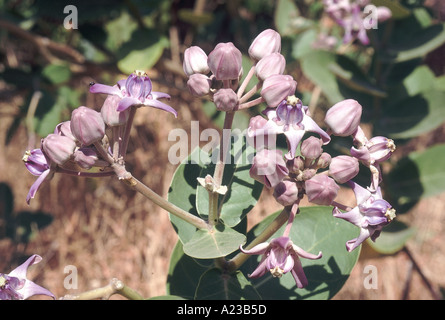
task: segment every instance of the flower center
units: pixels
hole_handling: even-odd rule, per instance
[[[277,266],[276,266],[272,269],[270,269],[270,271],[273,277],[277,277],[279,278],[284,274],[284,270],[283,270]]]
[[[298,126],[303,119],[304,115],[303,105],[300,99],[293,95],[294,96],[288,96],[286,100],[284,101],[277,107],[276,112],[277,119],[277,124],[285,126],[284,130],[288,130],[290,126]]]
[[[25,152],[22,158],[23,163],[24,162],[27,162],[29,158],[30,155],[31,157],[31,153],[30,150],[29,150],[25,151]]]
[[[386,145],[388,149],[392,152],[394,152],[396,150],[396,146],[393,140],[392,139],[388,139],[388,141]]]
[[[136,70],[135,69],[134,74],[139,77],[145,77],[149,75],[145,72],[146,71],[141,70]]]
[[[2,275],[0,275],[0,290],[6,289],[5,288],[8,283],[8,280]]]
[[[392,208],[386,211],[385,216],[387,218],[388,222],[389,222],[396,218],[396,210]]]

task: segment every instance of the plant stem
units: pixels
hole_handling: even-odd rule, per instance
[[[122,180],[133,189],[137,191],[147,198],[149,199],[162,208],[174,215],[189,223],[199,229],[208,229],[210,226],[202,219],[182,209],[171,203],[159,195],[147,186],[135,178],[128,172],[128,176]]]
[[[227,148],[230,148],[230,142],[231,136],[223,133],[227,129],[231,130],[233,122],[234,116],[234,112],[226,112],[225,117],[223,131],[220,141],[219,159],[218,160],[215,167],[213,178],[216,186],[220,186],[221,185],[224,172],[225,161],[225,157],[227,153]]]
[[[154,202],[156,204],[170,213],[182,219],[199,229],[208,229],[210,226],[202,219],[178,207],[159,195],[147,186],[132,176],[132,174],[126,170],[124,165],[115,161],[111,156],[99,142],[95,142],[94,145],[103,159],[111,164],[111,168],[113,169],[119,180],[125,182],[128,186],[137,191],[147,198]]]
[[[88,291],[74,296],[69,295],[62,298],[65,300],[87,300],[104,299],[108,299],[115,294],[119,294],[130,300],[145,300],[139,293],[132,289],[128,287],[121,281],[115,278],[110,281],[110,284],[106,286]]]
[[[256,245],[266,241],[279,229],[287,222],[289,218],[290,212],[288,206],[281,211],[281,213],[271,222],[272,223],[258,235],[246,248],[247,251]],[[227,271],[232,272],[238,269],[250,256],[241,252],[227,262],[225,267]]]

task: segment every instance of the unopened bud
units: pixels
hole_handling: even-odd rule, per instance
[[[224,89],[219,89],[214,95],[213,97],[216,108],[221,111],[233,111],[238,107],[239,101],[237,94],[231,89],[226,89],[222,88]]]
[[[76,147],[76,143],[72,139],[68,137],[55,134],[50,134],[42,140],[42,149],[45,154],[49,157],[51,161],[59,165],[62,165],[69,160],[72,156]]]
[[[313,177],[305,182],[305,188],[307,196],[309,201],[315,204],[322,205],[330,205],[337,195],[339,187],[333,179],[324,174],[318,174]]]
[[[274,189],[273,195],[277,201],[279,203],[284,206],[289,206],[295,203],[299,198],[299,191],[297,186],[295,182],[287,180],[280,182]]]
[[[333,178],[340,184],[345,183],[350,180],[354,178],[359,172],[359,163],[356,158],[344,155],[343,155],[332,158],[329,168],[329,175]]]
[[[283,100],[287,99],[288,96],[292,96],[295,92],[297,86],[297,82],[293,78],[292,76],[286,75],[273,75],[265,79],[262,86],[261,95],[265,100],[268,106],[273,108],[278,106]]]
[[[282,181],[285,176],[287,176],[289,172],[287,168],[284,160],[282,151],[278,150],[273,150],[263,149],[257,153],[253,159],[252,167],[249,172],[251,177],[260,182],[264,184],[266,187],[271,188],[275,187],[278,183]]]
[[[285,69],[286,63],[284,56],[277,52],[274,52],[264,57],[259,61],[255,67],[256,74],[259,79],[263,81],[270,76],[276,74],[283,74]]]
[[[347,136],[351,135],[355,133],[360,123],[362,112],[362,106],[355,100],[351,99],[347,99],[337,103],[328,110],[325,117],[325,122],[330,128],[334,135],[341,136]]]
[[[249,47],[248,52],[251,58],[256,61],[260,60],[268,54],[281,51],[281,38],[279,33],[271,29],[266,29],[259,34],[253,41]]]
[[[210,71],[207,61],[208,58],[206,54],[199,46],[193,46],[186,49],[184,53],[183,68],[184,71],[187,76],[191,76],[191,75],[196,73],[203,74],[208,74]]]
[[[307,159],[315,159],[319,157],[322,153],[323,152],[322,145],[322,140],[313,136],[311,136],[304,140],[301,145],[301,154]]]
[[[238,79],[242,70],[242,55],[241,51],[234,46],[232,42],[226,43],[219,43],[209,55],[208,58],[208,65],[211,71],[214,75],[217,80],[231,80]]]
[[[130,112],[130,107],[122,111],[117,111],[118,106],[121,99],[115,95],[108,95],[101,109],[101,115],[105,123],[110,126],[118,126],[125,125],[128,120]]]
[[[100,113],[96,111],[83,106],[81,106],[73,111],[72,113],[70,125],[71,125],[71,131],[76,138],[85,146],[91,145],[93,143],[100,140],[104,137],[105,131],[105,124]]]
[[[195,73],[197,74],[192,74],[189,78],[187,82],[187,86],[191,94],[197,97],[202,97],[208,94],[209,94],[211,86],[211,81],[209,77],[203,74]]]

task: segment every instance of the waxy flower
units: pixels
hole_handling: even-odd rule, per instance
[[[316,255],[307,252],[294,244],[288,237],[284,236],[270,240],[270,243],[265,242],[257,245],[249,250],[244,250],[241,246],[240,249],[243,253],[251,255],[263,255],[260,263],[253,273],[248,276],[254,278],[261,277],[268,271],[275,277],[280,277],[290,271],[296,283],[298,288],[304,288],[308,283],[300,259],[300,257],[313,260],[322,258],[322,253],[320,252]]]
[[[31,199],[34,198],[41,184],[46,180],[50,180],[53,176],[55,171],[56,165],[52,163],[45,155],[41,149],[34,149],[30,151],[26,151],[22,159],[26,167],[31,174],[38,177],[31,187],[28,193],[25,201],[29,204]]]
[[[276,74],[268,77],[264,80],[261,91],[261,95],[264,100],[268,106],[272,108],[276,107],[284,100],[289,96],[293,95],[297,87],[297,83],[292,76],[288,75],[284,75]]]
[[[232,89],[228,88],[227,89],[223,88],[221,89],[220,89],[215,93],[213,97],[214,103],[216,107],[218,110],[227,112],[228,111],[235,111],[239,104],[239,100],[237,95]]]
[[[259,34],[253,41],[250,46],[248,50],[249,55],[254,61],[258,61],[267,55],[273,53],[281,51],[281,38],[279,33],[271,29],[266,29]]]
[[[347,99],[337,103],[328,110],[325,117],[325,122],[329,127],[333,134],[339,136],[348,136],[354,134],[357,130],[360,123],[362,112],[362,106],[355,100],[351,99]]]
[[[55,134],[50,134],[42,140],[41,145],[42,149],[49,158],[58,165],[62,165],[70,159],[71,159],[76,148],[76,144],[74,140],[66,136]]]
[[[207,76],[203,74],[197,73],[190,75],[190,76],[187,82],[187,86],[191,94],[198,97],[201,97],[206,95],[209,94],[211,87],[211,79]]]
[[[269,120],[263,127],[263,131],[272,134],[283,134],[287,137],[289,151],[286,155],[286,159],[293,159],[295,156],[297,148],[306,131],[319,134],[324,144],[329,143],[330,139],[329,135],[319,127],[313,119],[308,115],[308,106],[303,106],[302,101],[294,96],[289,96],[287,99],[282,101],[277,108],[270,108],[265,110],[264,112]],[[248,131],[251,135],[255,135],[255,131]]]
[[[232,42],[222,43],[217,44],[212,52],[208,55],[208,59],[207,63],[211,71],[217,80],[231,80],[238,79],[242,71],[242,55],[241,51],[234,46]]]
[[[331,159],[329,170],[329,175],[333,178],[339,183],[344,183],[354,178],[359,172],[359,163],[356,158],[344,155],[340,155]]]
[[[299,198],[299,192],[297,184],[293,181],[287,180],[283,180],[285,181],[280,182],[274,189],[273,195],[277,201],[279,203],[284,206],[289,206],[294,204]]]
[[[207,75],[210,71],[207,62],[208,57],[204,51],[200,47],[196,46],[191,46],[185,50],[184,54],[183,67],[184,73],[188,76],[190,76],[197,73]]]
[[[305,188],[307,196],[309,201],[315,204],[322,205],[330,205],[337,196],[340,187],[337,185],[333,179],[323,174],[317,174],[305,182]]]
[[[55,296],[51,292],[44,288],[27,279],[27,271],[30,266],[37,263],[43,259],[38,255],[34,254],[23,263],[8,274],[0,273],[0,300],[24,300],[34,295],[45,295],[55,299]]]
[[[169,95],[164,93],[152,91],[152,82],[145,72],[137,70],[124,80],[118,81],[117,85],[113,86],[110,86],[102,84],[94,84],[90,86],[90,92],[95,93],[101,93],[118,96],[120,99],[118,106],[117,111],[123,111],[133,106],[148,106],[164,110],[173,113],[177,118],[177,112],[170,106],[158,100],[162,98],[170,99]]]
[[[104,137],[105,133],[105,124],[103,119],[101,113],[89,108],[81,106],[74,110],[73,110],[70,123],[71,132],[76,138],[83,146],[87,146],[92,144],[100,140]]]
[[[288,175],[289,172],[283,157],[282,151],[278,150],[274,150],[262,149],[257,153],[253,159],[253,163],[249,172],[251,177],[260,182],[264,184],[267,188],[272,188],[282,181],[284,177]]]
[[[256,74],[259,79],[263,81],[269,77],[269,76],[279,74],[283,74],[285,69],[286,63],[284,56],[277,52],[268,55],[263,58],[256,64],[255,69]]]
[[[357,203],[357,206],[350,211],[342,212],[335,206],[333,210],[333,216],[339,218],[343,219],[355,225],[361,229],[358,237],[346,242],[346,247],[349,252],[355,249],[364,241],[369,238],[374,242],[378,237],[383,227],[389,224],[395,217],[395,211],[387,201],[383,199],[380,188],[378,188],[376,192],[372,192],[351,181],[348,183],[351,187],[355,195]]]

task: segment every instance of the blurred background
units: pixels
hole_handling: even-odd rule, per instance
[[[235,0],[231,1],[175,0],[92,0],[86,1],[0,0],[0,271],[7,274],[32,254],[40,254],[43,261],[29,269],[29,278],[61,297],[107,285],[114,276],[148,298],[166,294],[169,257],[178,239],[166,213],[114,178],[86,179],[57,174],[49,183],[44,183],[29,206],[24,199],[35,178],[26,169],[21,159],[26,150],[40,147],[40,141],[60,122],[69,119],[72,111],[82,104],[99,111],[105,97],[89,93],[88,86],[91,81],[112,85],[136,69],[146,70],[153,82],[153,90],[171,94],[170,104],[178,111],[178,119],[165,112],[149,108],[139,108],[134,125],[127,158],[127,169],[137,178],[165,197],[176,166],[168,162],[167,153],[174,142],[168,142],[168,133],[175,128],[182,128],[189,132],[191,121],[199,121],[200,129],[221,127],[221,116],[209,101],[195,98],[189,93],[182,67],[183,52],[189,46],[198,45],[208,54],[218,42],[233,42],[245,56],[245,74],[250,67],[247,49],[257,34],[269,27],[279,31],[283,39],[282,52],[287,61],[286,72],[298,81],[298,95],[312,108],[315,119],[321,120],[326,110],[341,98],[355,98],[364,106],[365,128],[375,135],[382,134],[395,139],[398,147],[389,164],[382,167],[389,181],[385,192],[400,213],[394,228],[387,232],[378,245],[364,244],[360,258],[345,286],[333,299],[442,299],[445,285],[445,170],[444,165],[445,147],[445,77],[445,4],[438,0],[372,1],[377,5],[392,3],[393,20],[371,31],[371,40],[388,38],[385,46],[373,42],[368,46],[341,43],[343,30],[325,14],[322,0]],[[280,207],[265,189],[258,204],[248,216],[251,225]],[[264,106],[237,113],[235,126],[245,130],[251,115],[256,115]],[[366,290],[366,268],[370,264],[378,269],[376,288]],[[65,288],[63,284],[70,269],[66,266],[75,266],[77,270],[77,288]],[[314,46],[326,32],[336,41],[333,45]],[[388,71],[385,77],[375,76],[376,65]],[[333,145],[342,150],[344,140]]]

